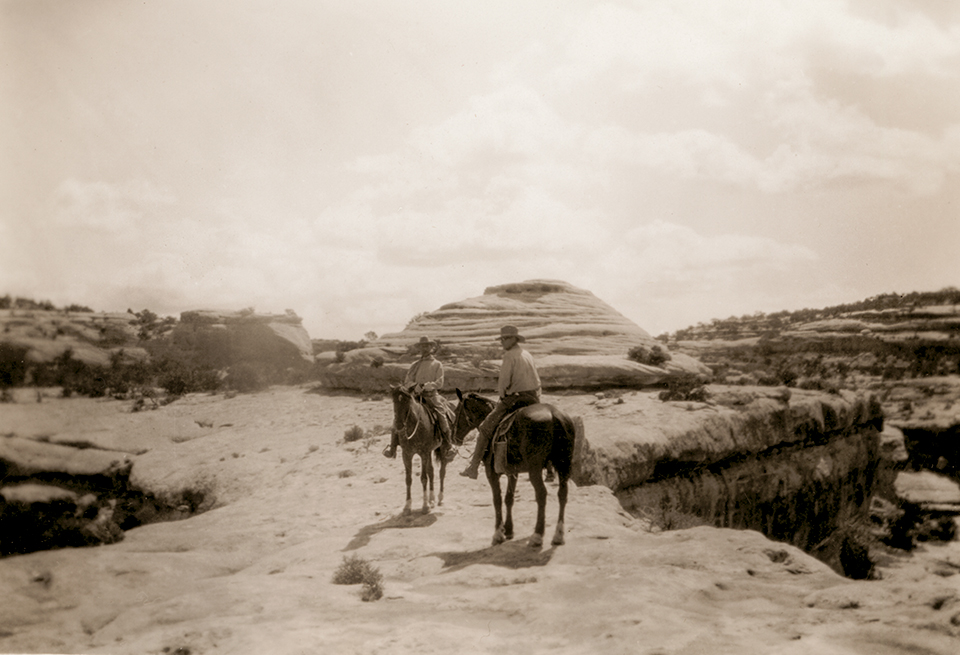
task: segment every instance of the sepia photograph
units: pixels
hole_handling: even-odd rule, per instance
[[[0,0],[0,654],[293,654],[955,655],[960,645],[960,4],[946,0],[108,0]]]

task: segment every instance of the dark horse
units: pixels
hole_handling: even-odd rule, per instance
[[[554,406],[547,404],[534,404],[520,409],[508,434],[508,440],[517,442],[523,459],[518,472],[528,472],[531,483],[534,488],[538,510],[535,531],[529,541],[530,547],[541,548],[545,529],[545,510],[547,491],[543,478],[543,470],[550,462],[556,470],[559,483],[558,495],[559,515],[552,545],[564,544],[564,515],[568,491],[567,482],[571,471],[575,440],[575,428],[572,419]],[[493,456],[493,444],[484,456],[486,475],[492,490],[495,513],[495,532],[491,544],[496,545],[513,538],[512,508],[519,473],[509,473],[506,495],[506,520],[503,519],[500,474],[495,471]],[[453,427],[454,439],[460,443],[468,432],[479,425],[492,410],[495,402],[471,392],[464,396],[458,388],[457,395],[460,400]]]
[[[405,469],[406,501],[403,514],[410,515],[412,502],[411,493],[413,456],[419,455],[421,463],[421,472],[420,476],[423,488],[423,498],[422,513],[428,514],[434,502],[434,463],[430,455],[435,455],[439,470],[440,489],[436,504],[442,505],[447,458],[451,446],[441,439],[430,411],[412,393],[397,386],[391,386],[391,392],[394,408],[394,429],[398,435]]]

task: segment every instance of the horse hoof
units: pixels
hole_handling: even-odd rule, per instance
[[[559,546],[565,544],[565,540],[563,535],[556,534],[551,542],[553,546]]]
[[[430,507],[426,506],[424,506],[421,511],[422,515],[426,515],[430,514],[431,510]]]
[[[543,540],[542,536],[538,534],[534,534],[529,541],[529,546],[532,548],[542,548]]]
[[[497,531],[494,535],[491,544],[492,546],[496,546],[501,544],[506,541],[505,535],[501,531]]]

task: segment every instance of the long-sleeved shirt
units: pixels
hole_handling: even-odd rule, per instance
[[[443,363],[431,356],[429,358],[417,360],[407,371],[404,382],[408,385],[421,384],[426,391],[438,391],[443,387],[444,379]]]
[[[510,394],[526,391],[540,391],[541,383],[535,363],[532,356],[517,344],[504,353],[500,372],[498,388],[500,397],[504,397]]]

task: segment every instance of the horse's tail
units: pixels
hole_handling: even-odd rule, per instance
[[[553,433],[553,443],[548,460],[552,463],[558,474],[563,478],[569,477],[572,469],[572,464],[576,435],[576,430],[574,422],[570,416],[554,408]]]

